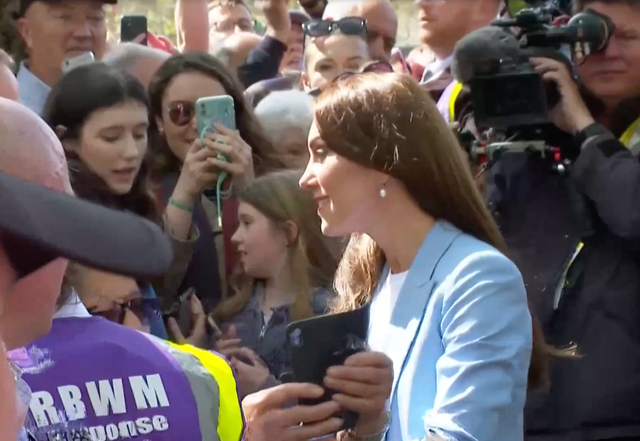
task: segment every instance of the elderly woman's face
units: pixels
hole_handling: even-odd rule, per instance
[[[277,134],[277,138],[274,143],[277,155],[284,165],[289,169],[304,169],[309,161],[309,151],[307,147],[307,140],[308,132],[298,127],[290,127]]]

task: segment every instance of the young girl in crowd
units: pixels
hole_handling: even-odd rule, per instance
[[[149,105],[144,88],[134,77],[116,70],[102,63],[93,63],[73,70],[66,74],[51,92],[45,108],[44,119],[60,137],[67,157],[73,189],[77,196],[113,208],[134,213],[156,223],[163,224],[150,185],[147,152],[147,138]],[[167,338],[155,292],[149,282],[140,280],[133,284],[139,288],[136,292],[141,296],[151,331],[160,337]],[[181,266],[181,260],[189,260],[194,244],[172,238],[175,255],[173,268],[168,271],[165,280],[156,281],[155,285],[163,296],[174,296],[176,292],[165,292],[177,284],[170,279],[182,278],[183,274],[176,274],[174,269]],[[97,275],[98,280],[107,281],[111,278]],[[93,289],[99,289],[98,285],[91,283]]]
[[[215,191],[203,196],[206,190],[215,188],[219,173],[224,170],[231,176],[233,185],[239,185],[270,169],[281,168],[281,162],[276,158],[273,147],[242,96],[242,87],[225,66],[208,53],[192,52],[171,57],[158,69],[149,87],[149,96],[151,104],[149,138],[153,160],[153,177],[160,187],[158,196],[166,206],[169,230],[174,237],[183,240],[195,240],[196,244],[192,259],[185,267],[186,274],[177,283],[176,290],[181,293],[193,287],[208,311],[213,310],[226,290],[228,270],[233,262],[230,238],[238,222],[233,203],[222,204],[224,213],[218,213],[215,198]],[[200,140],[195,115],[195,103],[200,98],[230,94],[234,103],[237,132],[220,126]],[[229,162],[220,161],[215,156],[220,153],[227,155]],[[223,220],[224,230],[218,223],[219,215]],[[168,298],[165,303],[172,304],[175,298]],[[194,224],[199,232],[194,235]]]
[[[231,238],[239,253],[239,265],[231,281],[235,293],[223,301],[214,313],[215,319],[225,326],[233,325],[242,345],[253,351],[229,352],[243,396],[257,391],[271,384],[290,368],[285,330],[290,321],[304,319],[325,312],[340,251],[340,243],[336,240],[323,238],[313,196],[299,188],[298,184],[302,171],[284,171],[265,175],[250,182],[238,193],[239,207],[239,227]]]

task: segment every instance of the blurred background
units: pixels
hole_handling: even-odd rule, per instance
[[[158,35],[165,35],[175,42],[174,8],[176,0],[119,0],[119,5],[107,8],[108,14],[109,37],[111,41],[118,41],[120,17],[127,14],[142,14],[147,15],[149,30]],[[418,45],[417,29],[418,31],[417,8],[412,0],[391,0],[399,16],[398,47]],[[16,36],[12,15],[16,8],[17,0],[0,0],[0,6],[2,13],[0,20],[0,47],[7,48],[14,48]],[[256,17],[261,18],[260,9],[260,0],[246,0],[253,10]],[[298,8],[297,1],[291,0],[291,8]]]

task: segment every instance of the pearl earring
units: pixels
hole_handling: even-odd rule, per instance
[[[387,195],[387,193],[385,189],[383,188],[381,188],[379,192],[381,198],[385,198]]]

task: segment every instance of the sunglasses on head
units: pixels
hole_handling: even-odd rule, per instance
[[[367,36],[367,31],[366,22],[363,18],[357,17],[346,17],[337,21],[329,20],[312,20],[302,25],[303,31],[306,36],[313,37],[319,37],[331,35],[333,33],[338,30],[345,35],[354,35]]]
[[[195,115],[195,103],[186,101],[177,101],[171,102],[168,106],[168,116],[172,123],[178,126],[184,126],[190,123]]]
[[[368,63],[362,67],[359,71],[353,72],[345,72],[338,76],[333,79],[331,83],[336,83],[351,76],[369,73],[393,73],[394,71],[392,66],[389,62],[382,60],[377,60]],[[314,97],[320,96],[321,91],[319,87],[308,92],[308,94]]]

